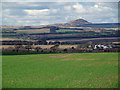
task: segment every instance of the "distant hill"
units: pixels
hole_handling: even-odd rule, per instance
[[[65,23],[65,26],[72,27],[76,27],[80,25],[91,24],[93,24],[83,19],[75,19],[77,20],[73,20],[67,23]]]
[[[75,19],[77,20],[73,20],[67,23],[63,23],[55,24],[48,25],[48,26],[52,26],[63,27],[76,27],[82,25],[89,24],[93,24],[83,19]]]
[[[93,23],[89,22],[86,20],[80,18],[80,19],[73,20],[69,22],[65,23],[51,24],[46,26],[50,26],[63,27],[87,27],[100,28],[118,28],[118,25],[120,25],[120,23]]]
[[[51,24],[50,25],[36,26],[3,26],[5,25],[0,26],[0,27],[5,28],[12,28],[16,30],[19,30],[17,29],[21,30],[25,29],[23,30],[28,29],[38,29],[51,28],[53,26],[61,28],[76,27],[85,27],[100,28],[118,28],[118,25],[120,25],[120,23],[94,23],[88,22],[88,21],[81,18],[75,20],[73,20],[66,23]]]

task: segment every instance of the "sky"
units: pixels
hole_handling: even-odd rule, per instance
[[[20,26],[24,25],[29,26],[34,26],[45,25],[59,23],[65,23],[70,21],[76,19],[82,18],[90,22],[95,23],[117,23],[118,21],[118,3],[116,2],[101,2],[103,3],[97,2],[8,2],[6,1],[6,2],[2,2],[2,10],[0,11],[0,15],[2,15],[2,25],[16,26]]]

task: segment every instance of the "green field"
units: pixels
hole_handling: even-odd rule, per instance
[[[118,53],[73,53],[67,54],[41,54],[21,55],[3,55],[2,64],[2,71],[3,69],[2,78],[3,79],[2,84],[3,88],[117,88],[118,86]]]

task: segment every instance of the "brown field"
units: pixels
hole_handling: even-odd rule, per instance
[[[5,28],[12,28],[17,29],[25,27],[23,26],[8,26],[0,25],[0,27]],[[40,28],[44,26],[42,26],[31,26],[31,28]]]
[[[48,49],[53,46],[55,45],[33,45],[33,47],[40,47],[44,49],[47,48]],[[59,48],[62,49],[66,48],[77,47],[77,45],[60,45]],[[16,45],[4,45],[0,46],[0,48],[4,48],[13,47]]]
[[[20,40],[22,39],[12,38],[0,38],[0,41],[4,40],[8,41],[6,40]]]
[[[17,32],[21,32],[28,33],[49,33],[50,31],[50,29],[29,29],[25,30],[17,30]]]

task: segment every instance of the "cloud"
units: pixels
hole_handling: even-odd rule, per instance
[[[48,14],[49,10],[50,9],[43,9],[41,10],[23,10],[26,12],[31,15],[37,15],[44,14]]]
[[[107,22],[117,22],[118,11],[117,6],[119,4],[115,3],[98,3],[82,2],[78,3],[74,2],[36,2],[38,3],[32,2],[33,3],[29,2],[6,2],[2,4],[3,8],[2,13],[3,17],[3,21],[2,21],[4,25],[43,25],[47,24],[62,23],[68,22],[68,21],[76,19],[81,17],[89,21],[94,23]]]
[[[1,2],[61,2],[59,3],[64,2],[119,2],[119,0],[76,0],[78,1],[74,0],[56,0],[58,1],[54,0],[4,0]]]
[[[85,10],[83,6],[81,4],[77,3],[78,4],[73,5],[73,8],[75,8],[76,12],[80,13],[81,12],[85,12]]]
[[[100,7],[99,6],[95,4],[94,7],[96,8]]]
[[[68,11],[71,10],[71,6],[64,6],[64,9]]]

